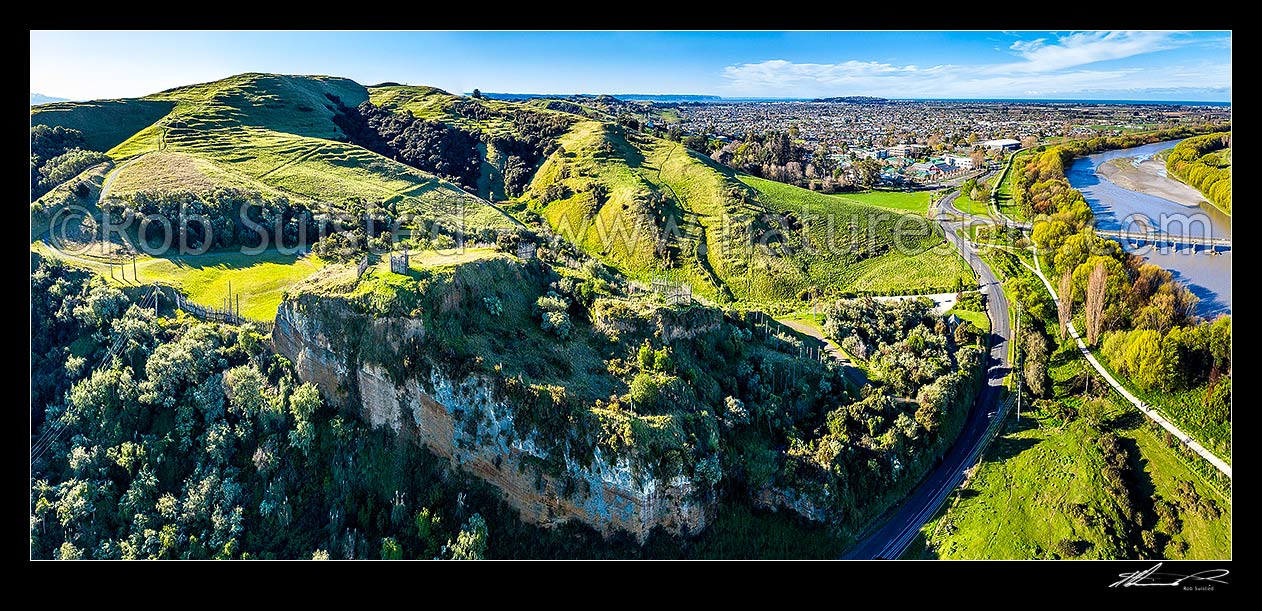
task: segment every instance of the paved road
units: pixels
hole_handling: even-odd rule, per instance
[[[1102,366],[1090,351],[1071,322],[1067,329],[1086,359],[1109,384],[1120,394],[1147,416],[1211,464],[1230,479],[1232,475],[1231,466],[1197,442],[1189,435],[1182,431],[1126,389]],[[1032,267],[1023,261],[1020,262],[1037,275],[1042,281],[1056,304],[1059,304],[1059,299],[1052,285],[1042,272],[1036,255],[1036,267]]]
[[[843,369],[843,374],[860,390],[870,382],[865,371],[859,367],[831,341],[824,337],[819,329],[803,322],[789,319],[781,320],[777,319],[778,322],[787,326],[802,334],[807,335],[818,340],[827,353],[840,363]]]
[[[984,387],[970,412],[960,435],[944,459],[899,506],[894,509],[881,527],[850,549],[842,558],[849,559],[894,559],[899,557],[916,537],[919,531],[963,480],[965,470],[975,463],[1001,421],[1007,406],[1001,404],[1003,378],[1008,374],[1009,309],[1008,302],[995,275],[981,259],[972,245],[955,234],[965,223],[953,219],[946,210],[953,209],[954,198],[959,193],[953,193],[942,200],[935,212],[934,219],[943,230],[946,238],[955,246],[978,275],[982,292],[987,295],[987,314],[991,324],[990,350]]]

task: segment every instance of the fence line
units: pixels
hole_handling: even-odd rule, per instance
[[[230,306],[224,309],[202,306],[188,301],[183,294],[176,292],[176,307],[200,319],[213,322],[222,322],[237,325],[242,324],[244,320],[234,308]]]

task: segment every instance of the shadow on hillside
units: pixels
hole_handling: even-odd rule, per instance
[[[1120,444],[1127,449],[1130,466],[1135,478],[1135,485],[1141,499],[1151,499],[1155,493],[1155,484],[1147,467],[1149,462],[1147,458],[1143,457],[1137,441],[1129,437],[1119,436]],[[1147,513],[1152,513],[1151,505],[1146,505]],[[1155,513],[1152,517],[1155,523]]]
[[[165,260],[178,268],[199,270],[209,268],[242,269],[252,267],[261,263],[275,263],[283,265],[292,264],[306,252],[290,253],[288,248],[285,253],[280,253],[274,249],[269,249],[257,254],[252,254],[235,247],[228,250],[214,250],[201,254],[160,254],[153,258]]]
[[[918,532],[915,537],[908,546],[907,551],[898,559],[909,560],[931,560],[941,558],[935,550],[928,547],[928,542],[923,532]]]
[[[1005,461],[1014,458],[1023,452],[1037,445],[1042,440],[1035,438],[1020,438],[1002,437],[996,440],[989,455],[990,459],[997,462]]]

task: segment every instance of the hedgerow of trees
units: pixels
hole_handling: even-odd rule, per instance
[[[375,106],[368,100],[353,108],[343,107],[333,120],[344,131],[350,142],[409,165],[452,181],[469,190],[476,190],[480,170],[479,137],[475,134],[440,122],[415,118],[409,110],[401,113]]]
[[[1231,175],[1230,160],[1225,158],[1220,152],[1231,147],[1231,132],[1222,132],[1188,138],[1174,147],[1167,157],[1166,162],[1167,170],[1185,182],[1201,191],[1210,201],[1227,212],[1231,213]]]

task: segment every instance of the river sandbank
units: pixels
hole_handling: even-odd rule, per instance
[[[1154,159],[1146,159],[1136,165],[1133,157],[1123,157],[1110,160],[1098,166],[1097,173],[1103,178],[1123,188],[1151,195],[1190,207],[1196,207],[1207,202],[1206,198],[1196,189],[1171,177],[1167,176],[1162,162]]]

